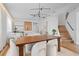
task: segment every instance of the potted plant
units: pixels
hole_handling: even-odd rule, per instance
[[[56,33],[56,29],[52,29],[53,35],[57,34]]]

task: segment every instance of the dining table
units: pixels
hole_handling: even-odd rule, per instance
[[[29,44],[35,43],[43,41],[49,42],[47,41],[51,40],[55,40],[53,39],[57,40],[58,46],[57,50],[58,48],[58,52],[60,52],[60,38],[62,37],[58,36],[50,35],[45,34],[47,35],[39,35],[29,36],[25,35],[27,36],[23,36],[17,39],[16,42],[16,46],[20,47],[19,48],[19,56],[23,56],[24,55],[23,51],[24,53],[24,45]]]

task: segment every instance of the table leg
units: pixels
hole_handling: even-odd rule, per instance
[[[58,40],[58,52],[60,52],[60,38],[56,39]]]
[[[23,45],[22,45],[20,46],[19,47],[19,56],[23,56]]]
[[[47,46],[48,40],[46,40],[46,56],[48,56],[47,51]]]

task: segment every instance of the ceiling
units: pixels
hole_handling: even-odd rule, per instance
[[[32,10],[30,9],[39,8],[39,3],[4,3],[4,4],[7,9],[12,15],[14,18],[23,19],[28,18],[29,19],[33,19],[34,17],[29,14],[36,14],[40,11],[38,10]],[[79,4],[77,3],[40,3],[40,7],[43,8],[50,8],[50,10],[42,10],[41,13],[44,14],[50,15],[63,13],[64,12],[70,11],[75,8],[79,6]],[[37,17],[36,16],[36,18],[37,18]]]

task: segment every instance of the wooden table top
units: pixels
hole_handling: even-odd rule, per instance
[[[18,46],[27,44],[34,43],[38,42],[43,41],[54,39],[59,39],[61,37],[59,36],[47,35],[37,35],[33,36],[24,36],[17,39],[16,44]]]

